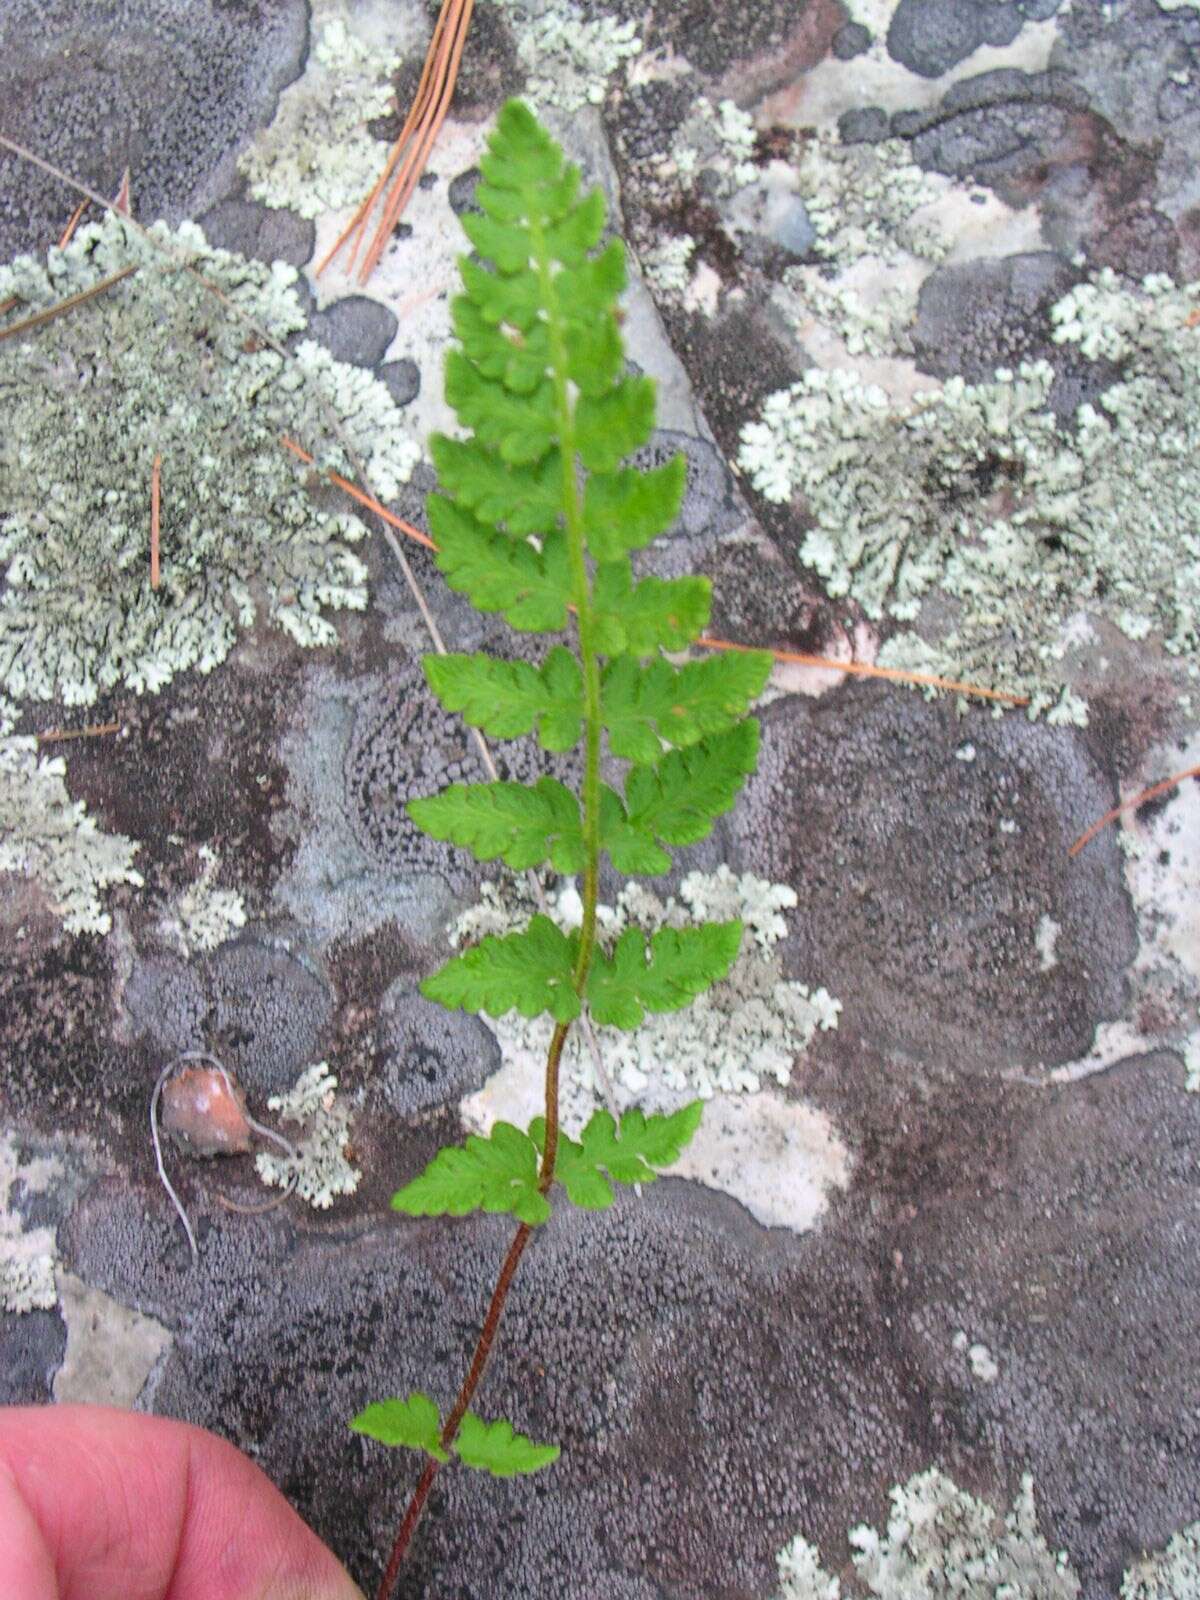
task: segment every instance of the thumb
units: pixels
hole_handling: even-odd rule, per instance
[[[171,1420],[88,1405],[0,1409],[0,1595],[20,1595],[23,1600],[166,1600],[288,1600],[364,1600],[349,1575],[260,1470],[231,1445],[198,1428]]]

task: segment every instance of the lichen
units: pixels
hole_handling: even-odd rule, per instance
[[[342,365],[310,340],[300,344],[292,363],[258,344],[200,283],[114,217],[80,230],[67,248],[0,267],[0,298],[18,296],[22,314],[55,304],[133,262],[136,275],[24,337],[0,345],[0,397],[7,421],[0,445],[0,552],[8,580],[0,600],[0,691],[85,705],[113,686],[155,692],[181,670],[215,668],[260,609],[302,645],[333,644],[337,635],[324,610],[365,606],[367,569],[349,547],[363,532],[356,518],[315,498],[279,437],[288,433],[316,453],[320,465],[354,472],[317,397],[325,398],[364,463],[373,490],[387,498],[419,458],[388,392],[371,374]],[[184,255],[277,340],[305,325],[289,266],[268,267],[207,246],[197,227],[154,228],[159,242]],[[149,583],[149,502],[154,456],[162,457],[161,587]]]
[[[175,897],[171,905],[166,908],[159,922],[160,931],[177,946],[185,959],[195,952],[212,952],[247,922],[243,896],[239,891],[215,887],[214,879],[220,865],[216,852],[207,846],[200,846],[199,853],[201,866],[198,877]]]
[[[836,1027],[841,1006],[826,991],[784,978],[778,944],[787,932],[783,911],[796,905],[796,893],[786,886],[770,884],[747,873],[737,878],[724,864],[713,874],[692,873],[682,880],[677,898],[664,899],[639,882],[627,883],[614,905],[598,909],[600,943],[609,948],[628,925],[650,932],[664,926],[679,927],[707,919],[741,918],[746,929],[740,955],[729,975],[680,1012],[648,1017],[636,1032],[600,1027],[594,1031],[619,1104],[637,1103],[649,1109],[672,1109],[696,1095],[707,1099],[717,1092],[754,1093],[769,1079],[786,1085],[795,1061],[819,1031]],[[524,879],[483,886],[481,902],[461,916],[450,931],[453,945],[524,926],[534,908]],[[499,1019],[485,1019],[498,1038],[505,1061],[544,1057],[552,1027],[546,1018],[528,1020],[513,1013]],[[599,1093],[591,1057],[575,1043],[568,1050],[563,1116],[569,1125],[584,1120]],[[577,925],[582,914],[579,893],[569,881],[547,896],[549,915],[566,929]]]
[[[625,62],[639,55],[643,47],[635,22],[606,16],[590,16],[571,0],[499,0],[510,12],[519,56],[528,74],[523,96],[536,108],[573,112],[604,101],[610,79]]]
[[[11,1135],[0,1135],[0,1310],[18,1314],[53,1309],[58,1299],[55,1272],[56,1265],[53,1230],[45,1226],[24,1230],[19,1214],[9,1208],[12,1191],[17,1182],[30,1194],[42,1193],[58,1169],[55,1160],[38,1157],[24,1163]]]
[[[944,674],[1032,696],[1031,715],[1053,708],[1056,720],[1082,721],[1083,703],[1064,689],[1063,660],[1078,633],[1078,611],[1098,612],[1136,640],[1158,632],[1167,651],[1187,658],[1193,674],[1200,645],[1200,542],[1193,517],[1200,493],[1200,337],[1192,315],[1200,285],[1178,288],[1159,275],[1134,294],[1105,272],[1061,300],[1052,313],[1055,339],[1091,359],[1120,359],[1123,377],[1065,425],[1049,409],[1053,369],[1041,360],[974,385],[957,378],[899,403],[849,371],[810,370],[794,385],[767,398],[760,419],[744,426],[739,461],[761,494],[776,503],[803,493],[816,525],[801,544],[801,557],[825,579],[831,595],[852,595],[870,617],[918,623],[920,631],[888,642],[881,663]]]
[[[1164,1551],[1136,1562],[1125,1573],[1120,1592],[1120,1600],[1200,1600],[1200,1521],[1191,1524],[1173,1537]]]
[[[819,130],[806,139],[797,166],[797,186],[817,235],[816,252],[840,270],[868,255],[893,264],[906,254],[934,262],[943,259],[950,246],[939,230],[920,214],[947,188],[946,181],[918,166],[907,141],[894,139],[845,145],[837,134]]]
[[[689,263],[695,249],[695,239],[689,234],[667,236],[643,253],[640,258],[643,274],[654,290],[661,294],[678,298],[682,296],[690,281]]]
[[[1012,1509],[1003,1519],[993,1507],[960,1489],[935,1467],[891,1490],[892,1509],[885,1534],[863,1524],[849,1532],[856,1576],[864,1591],[883,1600],[1016,1600],[1075,1600],[1081,1586],[1064,1553],[1053,1554],[1037,1528],[1031,1476],[1025,1475]],[[780,1586],[778,1600],[840,1600],[841,1585],[820,1568],[818,1552],[799,1536],[778,1555]]]
[[[285,1188],[293,1185],[296,1193],[316,1209],[328,1209],[336,1196],[354,1193],[362,1176],[348,1158],[350,1111],[336,1098],[337,1078],[329,1073],[327,1061],[308,1066],[288,1093],[270,1097],[267,1103],[285,1121],[299,1125],[305,1130],[294,1157],[263,1151],[256,1158],[256,1168],[264,1184]]]
[[[12,735],[15,708],[0,698],[0,870],[34,878],[42,885],[68,932],[104,934],[112,923],[100,900],[100,893],[114,882],[141,886],[143,879],[131,866],[138,845],[121,835],[102,832],[81,801],[73,801],[65,785],[66,761],[60,756],[40,755],[36,737]]]
[[[288,207],[309,219],[360,200],[377,178],[384,147],[368,132],[368,122],[389,112],[394,98],[390,79],[401,63],[392,51],[373,47],[351,33],[342,17],[335,17],[322,28],[304,75],[281,94],[275,118],[239,157],[239,169],[247,179],[251,195],[271,207]]]

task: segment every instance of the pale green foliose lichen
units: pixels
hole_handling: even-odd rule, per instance
[[[177,947],[186,959],[196,952],[206,953],[215,950],[245,924],[247,919],[243,898],[239,891],[217,887],[214,880],[220,864],[216,853],[207,846],[201,846],[199,852],[201,866],[198,877],[181,892],[165,910],[159,922],[160,931]]]
[[[7,581],[0,599],[0,689],[11,695],[86,704],[113,687],[155,692],[184,669],[211,670],[261,611],[302,645],[332,644],[337,636],[324,611],[366,605],[366,568],[351,548],[363,526],[335,502],[314,497],[297,462],[279,443],[288,434],[314,453],[320,466],[355,473],[318,397],[322,396],[365,465],[370,488],[386,499],[408,477],[419,453],[385,387],[368,373],[338,362],[312,341],[301,342],[291,363],[260,345],[196,278],[112,217],[80,230],[67,248],[0,267],[0,298],[19,297],[15,318],[48,307],[134,262],[135,275],[34,331],[0,345],[0,402],[7,422],[0,440],[0,557]],[[305,326],[292,267],[262,265],[207,246],[198,228],[154,226],[158,243],[188,260],[278,341]],[[161,456],[161,586],[149,583],[150,487],[154,456]]]
[[[1052,708],[1056,720],[1082,721],[1084,704],[1064,688],[1062,667],[1080,611],[1102,614],[1134,639],[1158,632],[1167,651],[1194,661],[1200,648],[1200,538],[1194,514],[1200,491],[1200,333],[1190,320],[1200,286],[1179,287],[1153,276],[1134,294],[1107,272],[1064,298],[1052,311],[1056,341],[1077,344],[1084,356],[1121,361],[1123,377],[1064,426],[1049,409],[1053,369],[1039,361],[974,385],[957,378],[900,403],[849,371],[810,370],[792,387],[768,397],[759,420],[743,428],[739,463],[762,495],[779,503],[803,493],[816,525],[801,544],[801,555],[825,580],[831,595],[851,595],[869,616],[919,624],[917,634],[896,636],[879,656],[882,664],[964,678],[1031,697],[1031,715]]]
[[[610,79],[625,62],[639,55],[643,47],[635,22],[604,16],[590,17],[571,0],[499,0],[510,14],[519,56],[528,74],[523,96],[536,108],[570,112],[603,102]]]
[[[963,1491],[937,1469],[930,1469],[891,1491],[892,1509],[885,1534],[865,1525],[849,1531],[856,1577],[855,1591],[887,1600],[1062,1600],[1075,1600],[1081,1586],[1064,1553],[1052,1553],[1037,1527],[1031,1477],[1025,1476],[1011,1511],[1003,1519],[993,1507]],[[842,1586],[820,1567],[819,1553],[799,1536],[778,1555],[780,1582],[778,1600],[841,1600]]]
[[[66,767],[63,757],[40,755],[36,738],[12,735],[13,707],[0,698],[0,870],[35,879],[41,885],[68,932],[104,934],[110,929],[112,919],[99,900],[103,890],[114,883],[143,884],[132,864],[138,845],[121,835],[103,833],[82,802],[72,800],[64,782]]]
[[[677,298],[682,296],[690,281],[689,263],[695,249],[695,241],[690,234],[666,236],[641,254],[640,263],[644,277],[658,293]]]
[[[782,912],[796,906],[795,892],[785,885],[772,885],[747,873],[738,878],[724,864],[713,874],[692,873],[682,880],[678,898],[661,898],[639,881],[627,884],[613,905],[598,909],[598,938],[602,948],[610,949],[625,928],[634,925],[649,934],[664,926],[684,927],[700,921],[741,919],[745,929],[740,955],[727,977],[704,992],[684,1011],[648,1016],[637,1031],[598,1026],[594,1031],[619,1104],[669,1110],[696,1096],[707,1098],[718,1092],[755,1093],[767,1079],[787,1084],[795,1061],[819,1031],[836,1027],[842,1004],[823,990],[784,978],[778,944],[788,931]],[[534,908],[524,878],[498,885],[485,883],[480,904],[464,913],[451,929],[451,943],[459,945],[526,926]],[[512,1013],[498,1019],[484,1019],[497,1036],[506,1061],[545,1055],[553,1024],[545,1017],[529,1020]],[[589,1053],[575,1046],[569,1057],[564,1098],[577,1114],[599,1091]],[[583,912],[579,893],[570,882],[547,896],[547,912],[564,930],[578,927]]]
[[[913,158],[908,141],[893,139],[872,143],[844,144],[836,133],[818,131],[805,140],[796,169],[797,188],[818,238],[814,250],[832,265],[842,270],[867,255],[892,264],[908,254],[934,263],[944,258],[950,246],[940,230],[920,214],[949,187],[946,180],[923,170]]]
[[[393,52],[371,46],[355,36],[339,16],[323,27],[304,75],[281,93],[275,117],[239,158],[239,169],[248,180],[251,196],[272,207],[288,207],[307,218],[360,201],[377,179],[385,147],[368,132],[368,122],[390,111],[394,95],[390,79],[401,63]]]
[[[362,1175],[352,1164],[347,1153],[350,1140],[350,1111],[336,1099],[337,1078],[329,1073],[326,1061],[307,1067],[289,1092],[268,1098],[268,1106],[284,1120],[298,1125],[304,1130],[294,1157],[266,1150],[256,1156],[256,1170],[267,1186],[290,1187],[314,1208],[329,1209],[335,1197],[355,1193]]]

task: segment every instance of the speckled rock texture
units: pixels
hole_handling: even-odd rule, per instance
[[[1165,289],[1200,275],[1200,7],[1128,0],[748,0],[738,7],[677,0],[479,0],[458,99],[376,280],[312,271],[350,213],[310,220],[250,198],[236,167],[333,18],[397,58],[395,107],[366,130],[383,160],[418,78],[433,11],[417,0],[0,2],[0,128],[111,194],[128,164],[137,216],[199,219],[212,245],[299,268],[309,336],[389,390],[414,441],[447,422],[441,379],[462,213],[473,206],[484,136],[504,95],[525,90],[609,199],[632,256],[625,331],[631,363],[658,381],[661,425],[644,460],[685,452],[690,476],[679,524],[645,554],[645,571],[713,578],[712,635],[781,652],[763,707],[761,758],[739,808],[655,890],[721,864],[792,890],[782,972],[841,1001],[837,1029],[818,1033],[771,1103],[826,1119],[850,1162],[809,1231],[764,1226],[729,1192],[672,1177],[598,1215],[560,1211],[524,1259],[480,1408],[564,1447],[556,1467],[526,1481],[441,1473],[399,1592],[416,1599],[765,1600],[779,1594],[776,1553],[800,1534],[860,1600],[846,1530],[885,1521],[889,1489],[933,1468],[997,1507],[1032,1473],[1040,1531],[1091,1600],[1115,1600],[1130,1564],[1200,1518],[1200,931],[1194,911],[1200,811],[1190,779],[1069,854],[1080,833],[1122,799],[1200,760],[1200,663],[1187,641],[1172,651],[1129,594],[1076,593],[1071,563],[1097,535],[1077,511],[1112,452],[1097,447],[1080,489],[1068,472],[1106,418],[1182,586],[1200,554],[1173,498],[1197,454],[1200,291]],[[165,1332],[137,1405],[207,1425],[250,1452],[371,1592],[415,1476],[414,1463],[352,1437],[345,1422],[369,1400],[422,1387],[445,1400],[458,1384],[510,1232],[506,1221],[399,1218],[389,1195],[462,1130],[463,1107],[508,1067],[485,1023],[426,1005],[417,984],[447,953],[447,928],[501,875],[416,831],[404,801],[485,773],[477,743],[425,688],[426,617],[380,525],[362,514],[367,609],[334,613],[337,642],[308,649],[259,622],[212,672],[180,671],[158,694],[106,691],[89,707],[22,701],[7,738],[86,724],[115,730],[38,748],[99,829],[134,842],[137,875],[101,891],[109,932],[71,935],[39,878],[0,872],[0,1157],[0,1266],[21,1242]],[[987,449],[960,461],[953,427],[911,480],[871,482],[848,424],[828,476],[907,516],[975,577],[995,638],[963,670],[986,683],[1048,587],[1064,623],[1035,665],[1055,691],[1038,718],[830,668],[953,652],[962,594],[935,586],[909,614],[867,604],[861,565],[837,594],[805,558],[817,518],[800,490],[771,490],[771,453],[803,380],[875,386],[897,436],[916,431],[921,398],[979,385],[992,420]],[[292,1195],[263,1213],[251,1156],[165,1157],[197,1236],[196,1262],[156,1175],[146,1115],[156,1077],[179,1054],[202,1050],[227,1064],[257,1118],[319,1061],[335,1076],[359,1187],[317,1212]],[[74,1328],[69,1297],[53,1309],[0,1310],[0,1402],[51,1400]],[[0,153],[0,260],[53,243],[75,201],[56,183]],[[425,550],[406,544],[411,576],[448,648],[540,660],[546,640],[509,632],[447,592]],[[1037,364],[1066,485],[1050,513],[1021,499],[1033,439],[1044,478],[1049,436],[1006,411],[1009,377]],[[389,507],[420,528],[434,472],[426,457]],[[495,749],[500,772],[526,781],[548,767],[526,740]],[[998,533],[1034,518],[1029,572],[1006,570]],[[297,462],[297,480],[323,509],[349,509],[332,486]],[[632,26],[641,48],[608,54],[615,25]],[[850,541],[864,504],[846,501],[839,537]],[[896,599],[912,551],[893,549]]]

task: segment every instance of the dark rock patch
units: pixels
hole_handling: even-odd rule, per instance
[[[325,346],[336,359],[360,366],[371,367],[381,362],[398,328],[397,318],[388,308],[364,296],[348,296],[311,315],[308,335]]]
[[[208,241],[213,246],[266,262],[280,260],[296,267],[303,267],[312,257],[315,238],[315,224],[285,208],[270,208],[248,200],[230,198],[221,201],[198,219]]]
[[[5,132],[108,196],[114,195],[128,165],[137,216],[146,222],[161,214],[174,222],[211,206],[230,185],[237,148],[254,130],[272,119],[279,90],[298,75],[307,43],[307,7],[299,0],[258,0],[247,6],[204,0],[182,7],[171,0],[117,0],[111,4],[72,0],[9,0],[0,19],[0,94]],[[63,185],[6,154],[0,157],[0,259],[22,250],[42,251],[59,237],[77,199]]]
[[[1062,729],[975,713],[965,717],[892,690],[853,685],[814,704],[780,702],[766,711],[759,771],[746,788],[745,815],[753,871],[794,886],[805,908],[793,938],[798,970],[847,1002],[846,1022],[871,1044],[967,1073],[1050,1067],[1084,1053],[1099,1020],[1119,1014],[1124,992],[1123,972],[1134,952],[1134,922],[1115,867],[1116,845],[1111,839],[1091,860],[1067,858],[1067,848],[1084,826],[1111,804],[1111,784],[1082,739]],[[1038,937],[1047,916],[1058,926],[1054,965],[1043,970]],[[970,744],[974,759],[958,758]]]

